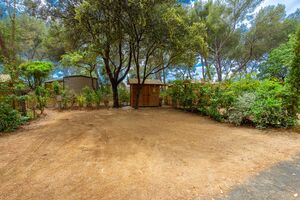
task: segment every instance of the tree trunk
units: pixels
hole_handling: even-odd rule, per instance
[[[221,60],[219,54],[217,54],[216,57],[216,61],[217,61],[216,65],[216,69],[217,73],[218,82],[221,82],[222,80],[222,71]]]
[[[118,91],[118,81],[113,77],[113,73],[111,71],[109,64],[109,48],[108,48],[106,49],[105,50],[105,57],[103,57],[104,63],[106,65],[104,65],[108,76],[111,83],[112,90],[113,92],[113,107],[115,108],[119,108]]]
[[[16,0],[14,0],[13,3],[13,15],[11,19],[12,24],[12,28],[11,43],[12,54],[14,61],[15,59],[15,47],[16,31]]]
[[[118,85],[116,84],[112,84],[113,98],[113,107],[115,108],[119,108],[120,106],[119,105],[118,90]]]
[[[137,86],[136,101],[134,107],[134,109],[138,109],[139,107],[139,101],[141,92],[143,85],[139,84]]]
[[[96,87],[94,85],[94,79],[92,75],[92,73],[94,70],[90,71],[89,70],[89,74],[92,81],[92,87],[94,91],[96,91]]]
[[[208,64],[207,58],[204,58],[204,62],[206,67],[206,75],[209,81],[213,80],[212,79],[210,70],[210,66]]]
[[[2,52],[3,56],[6,60],[5,61],[9,60],[9,54],[7,49],[6,46],[4,39],[1,32],[0,33],[0,48]]]
[[[201,55],[201,59],[202,71],[202,78],[204,82],[206,78],[205,71],[205,67],[203,58]]]
[[[188,70],[188,75],[187,79],[190,79],[191,81],[192,77],[191,71],[190,67],[186,70]]]

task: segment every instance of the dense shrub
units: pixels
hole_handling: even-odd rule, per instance
[[[87,108],[88,107],[92,107],[92,103],[93,105],[95,95],[94,90],[93,90],[89,87],[85,87],[82,91],[82,95],[84,96]]]
[[[243,95],[239,96],[229,112],[229,122],[233,123],[237,125],[241,125],[242,123],[246,123],[250,121],[251,114],[250,109],[251,111],[252,106],[256,100],[256,96],[255,93],[244,93]]]
[[[110,99],[111,101],[112,96],[112,92],[111,87],[107,85],[108,86],[102,86],[100,89],[102,95],[102,99],[105,105],[108,106]]]
[[[68,109],[69,107],[73,107],[76,102],[76,94],[71,90],[67,90],[63,89],[62,91],[61,89],[61,101],[60,103],[63,109]]]
[[[86,100],[84,96],[85,95],[79,95],[77,96],[76,97],[76,101],[79,107],[82,108],[85,104]]]
[[[52,85],[53,91],[54,94],[57,95],[61,95],[61,94],[63,90],[62,86],[61,85],[58,81],[54,81]]]
[[[253,121],[256,126],[260,128],[264,128],[269,126],[276,127],[287,127],[293,125],[295,122],[295,117],[292,116],[289,109],[289,101],[291,94],[286,86],[276,81],[269,80],[265,80],[260,82],[260,84],[255,93],[257,97],[251,108],[251,114],[253,117]]]
[[[174,102],[172,103],[176,104],[179,103],[180,106],[187,110],[194,110],[197,99],[196,89],[198,86],[198,84],[192,84],[189,82],[185,81],[181,81],[177,80],[179,81],[175,81],[167,92],[172,98]]]
[[[35,96],[37,104],[37,108],[41,111],[41,115],[43,113],[45,108],[47,104],[47,99],[48,101],[49,94],[48,90],[45,87],[39,86],[35,89]]]
[[[209,84],[203,84],[199,89],[197,92],[198,101],[196,106],[199,112],[205,115],[209,115],[210,108],[212,97],[213,89],[213,85]]]
[[[118,88],[119,96],[119,100],[120,104],[126,104],[126,105],[128,104],[130,100],[130,96],[129,92],[126,88],[122,87],[120,87]]]
[[[94,98],[94,103],[96,104],[97,108],[99,108],[102,100],[103,98],[101,91],[99,89],[95,91],[94,92],[94,96],[93,100]]]
[[[0,102],[0,132],[6,132],[15,130],[17,128],[26,121],[26,118],[21,116],[21,114],[17,111],[13,109],[10,105],[4,102]]]
[[[179,103],[179,107],[191,111],[196,110],[202,114],[209,116],[218,121],[228,121],[237,125],[246,124],[246,123],[251,124],[259,128],[272,127],[287,127],[295,124],[295,117],[291,113],[290,106],[290,99],[292,95],[286,85],[276,80],[268,80],[260,81],[247,77],[239,81],[219,83],[214,84],[208,83],[193,83],[185,81],[177,81],[170,87],[166,93],[172,97],[172,101]]]
[[[260,84],[260,81],[255,79],[251,78],[251,76],[247,76],[247,77],[238,81],[233,82],[229,83],[228,84],[228,89],[234,93],[234,95],[241,95],[241,93],[247,93],[256,91],[256,90]]]
[[[185,84],[185,88],[182,91],[180,104],[189,109],[190,110],[196,110],[203,114],[211,117],[218,121],[222,121],[226,117],[231,104],[232,104],[234,95],[231,94],[228,90],[228,84],[220,84],[198,83],[193,83],[189,85]]]

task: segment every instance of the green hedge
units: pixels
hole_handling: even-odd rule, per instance
[[[275,127],[288,127],[294,125],[296,122],[296,116],[292,116],[290,108],[292,107],[290,101],[291,95],[287,85],[284,84],[275,80],[265,80],[261,81],[249,78],[246,78],[239,81],[219,83],[214,84],[210,83],[193,83],[185,81],[175,81],[167,91],[167,95],[171,96],[173,101],[178,103],[180,108],[190,111],[197,111],[204,115],[209,116],[218,121],[227,121],[238,125],[247,124],[251,124],[258,128]]]

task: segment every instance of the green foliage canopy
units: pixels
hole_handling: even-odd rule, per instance
[[[39,61],[30,61],[20,65],[19,68],[18,68],[21,73],[21,74],[25,79],[30,87],[33,89],[34,89],[41,85],[44,79],[49,75],[53,68],[53,64],[49,62]]]
[[[268,58],[265,62],[260,65],[260,72],[259,74],[260,78],[277,78],[283,81],[284,81],[287,76],[292,64],[294,56],[294,46],[296,42],[296,39],[294,35],[291,35],[289,41],[286,43],[282,44],[277,48],[273,49],[268,56]]]

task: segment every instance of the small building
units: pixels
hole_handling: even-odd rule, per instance
[[[65,89],[72,91],[77,94],[81,92],[83,88],[88,87],[92,89],[98,89],[98,82],[97,78],[92,78],[88,76],[80,75],[74,75],[72,76],[66,76],[62,79],[56,80],[50,80],[45,82],[46,87],[56,81],[60,83],[63,87]]]
[[[67,89],[71,90],[76,93],[80,93],[81,92],[83,88],[88,87],[92,89],[98,89],[98,83],[97,78],[92,78],[87,76],[81,75],[75,75],[73,76],[67,76],[63,78],[63,85],[65,89]]]
[[[155,107],[160,106],[160,87],[164,84],[159,80],[153,80],[147,79],[144,84],[140,94],[139,101],[139,106],[144,107]],[[136,102],[136,98],[138,86],[138,80],[136,79],[129,79],[128,83],[130,86],[130,105],[133,106],[134,106]]]
[[[44,82],[45,86],[47,89],[51,89],[52,88],[52,84],[55,82],[58,82],[63,88],[63,79],[50,79],[52,80],[48,80]]]

